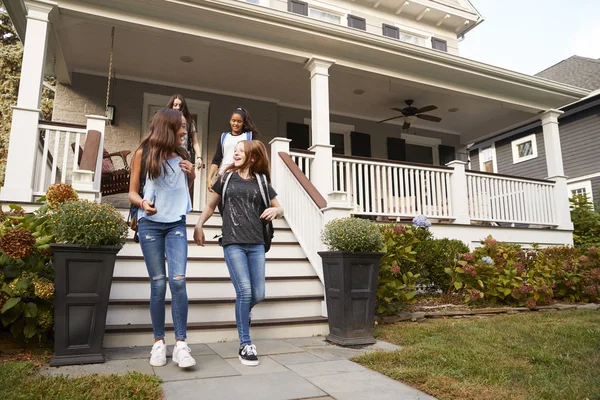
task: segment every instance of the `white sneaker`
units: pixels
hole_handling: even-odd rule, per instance
[[[259,365],[259,359],[258,361],[256,346],[253,344],[249,344],[239,349],[238,357],[240,361],[243,365],[251,366],[255,366]]]
[[[191,351],[186,342],[181,341],[177,341],[175,346],[173,352],[172,358],[173,362],[178,363],[179,368],[185,368],[194,366],[196,363],[195,359],[190,355]]]
[[[166,357],[166,349],[167,351],[166,345],[162,340],[158,340],[160,341],[155,342],[152,348],[151,353],[151,358],[149,362],[152,366],[159,367],[166,365],[167,362]]]

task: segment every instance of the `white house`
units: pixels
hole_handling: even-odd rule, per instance
[[[435,235],[461,239],[472,246],[487,235],[524,244],[539,243],[544,245],[572,243],[567,186],[561,157],[557,108],[589,94],[586,90],[472,61],[459,56],[459,41],[483,19],[468,0],[245,0],[17,0],[5,3],[25,47],[18,103],[14,108],[5,183],[0,192],[1,201],[31,202],[56,180],[85,187],[85,174],[77,171],[70,142],[81,142],[89,128],[103,132],[103,146],[111,152],[124,149],[134,150],[147,129],[148,118],[175,93],[184,94],[196,116],[204,163],[210,162],[221,132],[227,130],[231,112],[240,105],[250,110],[272,152],[273,183],[286,210],[286,220],[278,222],[277,242],[268,256],[267,296],[273,298],[258,310],[257,326],[263,337],[322,333],[325,329],[321,265],[316,252],[322,248],[319,238],[320,227],[330,218],[350,214],[397,219],[423,214],[431,218]],[[466,163],[460,159],[468,144],[536,118],[541,120],[548,175],[545,179],[532,179],[466,170]],[[147,335],[149,316],[135,311],[145,304],[147,284],[138,246],[129,242],[122,252],[116,270],[107,333],[107,346],[139,342],[138,334]],[[190,315],[196,340],[235,338],[230,305],[216,316],[210,311],[231,300],[225,270],[189,269],[195,309]],[[58,81],[52,124],[39,120],[39,105],[43,74],[55,75]],[[222,267],[222,256],[216,242],[212,248],[192,250],[191,263]],[[204,168],[195,185],[194,208],[200,210],[206,198]],[[100,158],[93,183],[87,193],[99,199]],[[106,103],[110,104],[115,121],[106,126]],[[213,297],[226,296],[219,304]]]

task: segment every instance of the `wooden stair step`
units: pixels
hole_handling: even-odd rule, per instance
[[[262,303],[284,302],[299,301],[305,301],[324,300],[323,295],[297,295],[295,296],[274,296],[265,298]],[[224,304],[235,303],[236,299],[234,298],[196,298],[194,299],[188,299],[188,304],[192,305],[195,304]],[[144,306],[149,306],[149,300],[135,299],[120,299],[118,300],[110,300],[108,305]],[[165,304],[171,304],[173,300],[167,299]]]

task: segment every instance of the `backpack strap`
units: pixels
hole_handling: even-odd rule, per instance
[[[269,208],[270,206],[270,201],[268,189],[268,183],[265,175],[261,174],[255,173],[259,186],[259,188],[263,202],[265,206],[265,208]]]
[[[221,136],[221,141],[222,153],[224,156],[224,145],[225,139],[227,135],[230,132],[223,132]]]
[[[246,131],[246,140],[251,141],[252,139],[253,134],[252,131],[248,131],[247,133]]]
[[[225,200],[226,190],[230,179],[233,174],[233,172],[228,172],[224,178],[224,184],[223,186],[221,200],[223,207],[225,206]]]
[[[146,145],[145,147],[142,148],[141,168],[140,173],[140,184],[138,193],[139,193],[142,198],[143,196],[143,192],[146,181],[146,176],[147,174],[145,161],[147,158],[148,153],[148,149]]]

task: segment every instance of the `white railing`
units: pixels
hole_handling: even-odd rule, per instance
[[[300,169],[309,180],[311,179],[311,165],[312,161],[315,157],[314,153],[309,151],[304,152],[304,151],[301,152],[297,150],[291,149],[289,154],[293,161]]]
[[[72,183],[72,171],[78,168],[78,162],[80,147],[83,143],[87,131],[85,127],[77,127],[66,125],[62,126],[55,123],[46,123],[40,120],[39,129],[39,139],[38,156],[34,186],[34,195],[39,196],[44,195],[48,187],[53,184],[58,182],[63,183]],[[71,143],[75,143],[75,150],[71,150]]]
[[[283,180],[286,184],[277,187],[278,195],[285,211],[285,218],[303,250],[317,274],[322,282],[324,282],[321,259],[317,252],[324,250],[320,237],[320,233],[324,223],[324,218],[323,213],[287,166],[282,161],[278,169],[278,173],[281,173]]]
[[[556,225],[554,201],[554,182],[486,174],[470,171],[466,173],[467,177],[468,200],[470,219],[477,221],[499,222],[515,224]]]
[[[432,218],[453,219],[452,202],[450,194],[452,189],[450,180],[453,169],[445,167],[428,166],[391,162],[372,161],[347,157],[333,157],[333,190],[346,192],[353,208],[353,214],[407,217],[422,214]]]

